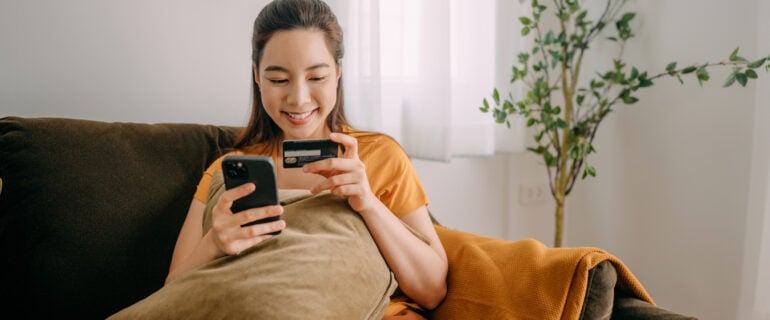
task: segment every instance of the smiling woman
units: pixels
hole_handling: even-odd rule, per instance
[[[317,260],[304,264],[281,263],[269,273],[256,271],[253,265],[270,267],[264,260],[276,262],[275,256],[301,260],[309,256],[303,252],[313,240],[298,235],[315,235],[320,231],[306,226],[360,225],[364,231],[334,233],[331,238],[344,240],[338,251],[356,254],[374,253],[375,270],[384,268],[391,277],[353,281],[383,285],[377,289],[333,290],[325,295],[345,301],[360,290],[386,295],[355,307],[352,318],[376,319],[406,310],[414,313],[435,308],[446,296],[447,257],[427,210],[428,199],[406,153],[395,140],[381,133],[359,131],[348,125],[343,108],[341,61],[343,56],[342,31],[332,10],[322,0],[274,0],[261,10],[254,23],[252,46],[252,112],[247,125],[236,140],[234,148],[210,164],[200,181],[174,248],[165,287],[143,301],[117,314],[116,319],[148,307],[157,312],[156,301],[185,300],[191,295],[185,286],[189,279],[208,278],[211,266],[225,266],[237,269],[225,274],[248,273],[243,277],[258,281],[254,286],[268,290],[266,296],[251,297],[258,300],[273,299],[283,302],[282,310],[293,310],[306,305],[306,299],[298,294],[308,290],[303,280],[295,287],[290,283],[273,281],[277,275],[295,279],[300,275],[317,279],[345,279],[358,277],[361,268],[370,269],[365,265],[346,269],[331,265],[318,265]],[[281,156],[282,141],[328,139],[340,145],[339,157],[321,159],[298,168],[278,167],[276,171],[277,187],[283,191],[280,204],[249,208],[235,213],[231,208],[235,201],[260,190],[260,183],[247,183],[224,190],[221,183],[223,158],[232,155],[254,155],[272,157],[274,163],[283,163]],[[396,283],[403,298],[386,310]],[[292,205],[298,198],[289,191],[303,192],[300,209]],[[328,262],[342,253],[327,252],[319,259]],[[343,222],[340,210],[352,213],[353,222]],[[350,306],[336,306],[328,310],[332,314],[349,310]],[[336,206],[328,202],[336,203],[338,208],[327,217],[318,213]],[[308,197],[322,200],[308,207]],[[359,243],[370,243],[375,249],[355,246]],[[285,214],[287,219],[269,219]],[[322,222],[306,223],[312,217]],[[224,286],[237,286],[230,282],[222,282]],[[347,257],[339,263],[349,264]]]

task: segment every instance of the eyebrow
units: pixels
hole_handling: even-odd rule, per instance
[[[268,66],[263,70],[266,72],[276,71],[283,72],[288,72],[290,71],[286,68],[281,66]],[[326,63],[318,63],[307,68],[304,70],[308,71],[321,68],[330,68],[330,65]]]

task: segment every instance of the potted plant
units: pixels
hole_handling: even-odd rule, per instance
[[[532,49],[518,54],[518,61],[512,68],[511,83],[523,85],[526,93],[521,97],[515,97],[510,93],[504,98],[495,87],[490,100],[484,97],[481,111],[492,115],[496,122],[510,126],[510,117],[523,117],[531,130],[534,144],[527,149],[542,158],[548,175],[550,189],[555,203],[555,228],[554,247],[562,246],[563,225],[566,200],[578,180],[596,176],[596,168],[588,162],[588,156],[595,152],[593,141],[599,126],[617,105],[630,105],[640,101],[636,95],[639,90],[653,87],[658,78],[673,77],[683,84],[689,76],[700,84],[710,80],[709,69],[724,66],[732,70],[722,86],[727,87],[737,84],[743,86],[753,79],[757,79],[761,70],[770,70],[770,56],[750,60],[742,57],[738,48],[733,49],[725,61],[682,64],[671,61],[663,71],[652,73],[632,66],[623,60],[623,50],[627,42],[634,37],[631,23],[637,14],[623,10],[629,0],[607,0],[598,15],[591,14],[582,0],[555,0],[546,4],[542,1],[530,0],[531,10],[529,15],[520,17],[522,37],[534,37]],[[596,41],[611,41],[617,45],[617,55],[607,70],[583,70],[583,61]]]

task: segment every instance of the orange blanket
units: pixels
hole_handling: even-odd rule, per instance
[[[533,239],[513,241],[485,237],[436,225],[437,232],[446,250],[449,262],[448,289],[447,297],[441,305],[427,314],[429,319],[534,319],[542,320],[553,319],[579,319],[587,287],[589,270],[606,259],[612,262],[617,271],[618,279],[616,286],[641,299],[654,304],[651,298],[640,283],[620,259],[600,249],[592,247],[551,248]],[[386,313],[391,315],[401,313],[401,317],[385,317],[385,319],[416,319],[417,313],[411,311],[408,303],[397,303],[391,305]]]

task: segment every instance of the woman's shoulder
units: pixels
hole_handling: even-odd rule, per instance
[[[357,139],[358,143],[358,153],[361,160],[369,166],[391,171],[396,172],[400,172],[411,166],[411,162],[408,155],[405,150],[397,140],[388,134],[374,131],[367,131],[351,129],[352,130],[345,133]]]

